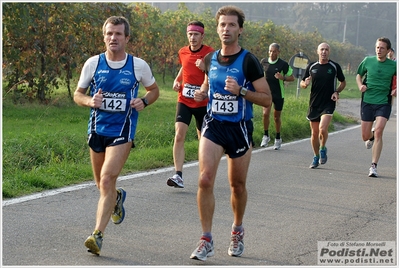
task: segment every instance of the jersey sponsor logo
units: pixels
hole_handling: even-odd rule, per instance
[[[128,76],[133,75],[131,74],[133,73],[128,70],[120,70],[119,74],[128,75]]]
[[[99,76],[96,82],[97,82],[97,87],[99,87],[99,86],[107,81],[106,77],[102,76]]]
[[[240,71],[236,68],[227,68],[226,72],[229,73],[239,73]]]
[[[110,92],[103,92],[103,97],[108,98],[124,99],[126,98],[126,93]]]
[[[238,98],[238,96],[234,95],[225,95],[218,93],[216,93],[212,96],[216,99],[221,100],[237,100]]]
[[[122,78],[121,80],[120,78],[120,83],[123,85],[130,85],[131,84],[131,80],[127,78]]]
[[[104,74],[102,73],[107,74],[109,73],[109,70],[100,70],[99,69],[98,74]]]

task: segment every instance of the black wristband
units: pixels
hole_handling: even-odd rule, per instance
[[[147,107],[148,105],[148,100],[145,98],[141,98],[142,101],[144,105],[144,107]]]

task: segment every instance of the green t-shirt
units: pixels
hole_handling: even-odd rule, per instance
[[[363,101],[370,104],[385,104],[389,103],[388,98],[391,92],[391,88],[393,76],[396,75],[396,62],[387,58],[384,62],[378,61],[376,56],[368,56],[361,62],[356,73],[363,77],[365,74],[367,77],[366,84],[368,89],[364,92]]]

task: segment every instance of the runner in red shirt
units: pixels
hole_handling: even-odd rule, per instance
[[[195,116],[198,139],[200,138],[200,131],[202,126],[203,118],[206,113],[206,107],[208,99],[200,102],[194,101],[194,91],[200,88],[204,80],[205,68],[204,63],[202,59],[210,52],[215,51],[211,47],[202,44],[204,36],[204,23],[197,21],[188,22],[187,31],[187,37],[190,45],[181,48],[178,53],[180,65],[182,65],[177,76],[174,81],[173,89],[178,93],[178,100],[176,109],[175,128],[175,134],[173,150],[174,165],[175,169],[175,174],[167,180],[167,185],[179,188],[184,188],[183,181],[182,172],[185,156],[184,144],[187,131],[191,121],[192,116]]]

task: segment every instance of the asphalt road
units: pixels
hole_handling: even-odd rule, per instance
[[[254,150],[247,183],[249,197],[244,221],[246,250],[242,257],[236,258],[227,255],[232,217],[229,196],[230,192],[226,176],[226,159],[221,160],[215,187],[216,205],[213,226],[213,233],[215,244],[215,255],[204,262],[189,259],[200,237],[201,231],[196,202],[198,168],[197,163],[189,163],[184,167],[185,189],[168,188],[165,181],[173,172],[171,167],[119,178],[118,186],[124,187],[127,192],[125,205],[126,217],[123,223],[117,226],[110,223],[106,229],[101,257],[86,252],[84,241],[94,227],[98,193],[93,183],[85,184],[17,199],[3,200],[2,213],[2,265],[8,266],[178,266],[210,265],[215,266],[317,266],[317,241],[396,241],[397,235],[397,124],[396,115],[391,117],[384,134],[384,146],[378,167],[379,178],[367,177],[371,159],[371,150],[367,150],[361,138],[360,127],[356,126],[330,134],[328,142],[328,162],[316,169],[308,169],[312,156],[309,139],[283,144],[280,151],[264,148]]]

